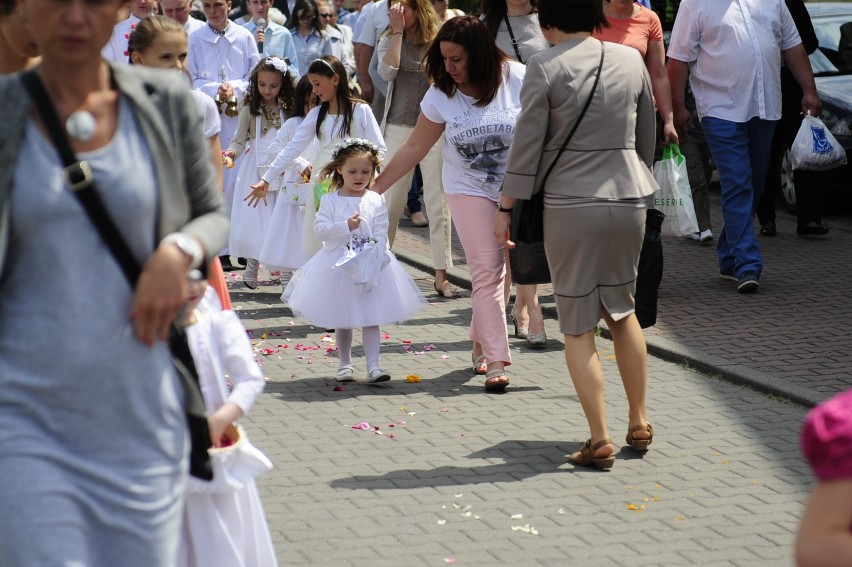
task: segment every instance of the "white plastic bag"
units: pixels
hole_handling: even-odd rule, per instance
[[[802,123],[792,145],[790,152],[791,163],[794,170],[824,171],[844,165],[848,161],[844,150],[821,120],[808,114],[803,118]]]
[[[677,144],[670,144],[664,148],[662,160],[654,164],[653,173],[660,189],[654,194],[654,208],[665,214],[661,232],[662,236],[684,237],[699,231],[687,172],[686,161]]]

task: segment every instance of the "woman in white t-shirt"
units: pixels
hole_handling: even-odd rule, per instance
[[[467,261],[472,280],[473,315],[470,330],[474,373],[486,375],[486,391],[503,391],[509,383],[503,368],[511,364],[505,318],[505,261],[503,248],[495,240],[491,229],[509,148],[513,140],[516,118],[520,111],[519,96],[524,75],[524,66],[508,59],[496,46],[485,24],[474,16],[452,18],[442,26],[426,56],[426,69],[433,83],[421,102],[421,114],[413,131],[375,182],[374,189],[381,194],[425,157],[431,147],[444,135],[442,151],[444,190]]]

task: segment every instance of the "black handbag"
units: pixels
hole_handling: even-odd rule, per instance
[[[591,91],[574,125],[548,169],[540,185],[540,190],[532,195],[529,199],[517,201],[513,208],[510,230],[510,239],[515,243],[515,248],[509,250],[509,260],[514,283],[523,285],[550,283],[551,277],[545,251],[543,225],[544,201],[544,186],[556,163],[564,152],[575,133],[590,105],[598,85],[602,66],[604,61],[604,47],[602,42],[600,60]]]
[[[658,292],[662,280],[664,267],[661,228],[665,215],[657,209],[646,209],[646,215],[645,232],[638,264],[635,295],[635,313],[642,329],[652,326],[656,323],[657,312]]]
[[[136,286],[141,270],[141,265],[134,256],[119,230],[106,209],[95,187],[88,164],[77,159],[61,125],[55,109],[38,75],[32,70],[21,75],[21,79],[38,111],[64,166],[65,184],[82,205],[89,218],[121,268],[132,288]],[[212,480],[213,476],[208,450],[212,445],[196,368],[189,349],[185,332],[173,325],[169,335],[169,347],[174,365],[181,381],[185,396],[185,408],[191,444],[189,470],[191,475],[204,480]]]

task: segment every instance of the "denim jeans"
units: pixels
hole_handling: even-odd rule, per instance
[[[717,251],[720,273],[732,272],[738,278],[748,271],[753,271],[760,275],[763,265],[761,253],[753,228],[753,219],[765,183],[775,122],[757,118],[741,123],[706,116],[701,121],[707,143],[713,156],[720,179],[723,226],[717,242]]]

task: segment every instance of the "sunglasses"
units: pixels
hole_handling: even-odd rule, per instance
[[[329,13],[320,13],[319,16],[325,19],[329,19],[333,17],[333,14]]]
[[[311,21],[315,19],[315,16],[313,15],[303,15],[298,18],[300,22],[301,21]]]

